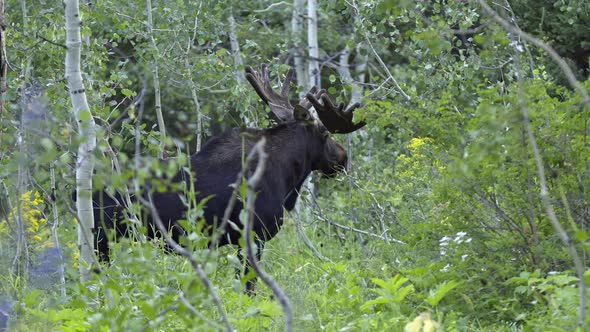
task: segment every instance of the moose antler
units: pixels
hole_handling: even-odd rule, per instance
[[[361,105],[358,103],[352,104],[344,110],[344,104],[334,105],[324,89],[318,90],[317,87],[312,87],[305,97],[299,102],[299,106],[306,110],[314,107],[321,121],[328,130],[333,133],[350,133],[364,126],[366,122],[352,123],[353,111]],[[270,106],[273,113],[279,121],[284,122],[290,121],[295,119],[294,112],[295,107],[289,102],[289,91],[291,82],[294,76],[294,71],[291,67],[287,73],[279,94],[273,90],[269,77],[268,66],[262,63],[260,71],[256,71],[250,66],[245,66],[246,77],[262,100]]]
[[[318,94],[307,93],[306,97],[315,109],[321,121],[328,130],[332,133],[349,133],[357,130],[367,124],[364,121],[354,124],[352,120],[353,118],[353,111],[361,105],[359,103],[355,103],[349,106],[344,111],[344,103],[341,103],[337,106],[333,103],[329,96],[325,93],[320,95],[318,100]]]
[[[310,94],[316,98],[316,99],[319,98],[326,93],[326,89],[320,89],[320,90],[315,86],[314,86],[307,92],[307,94],[305,95]],[[303,107],[304,109],[309,110],[312,106],[311,102],[309,100],[306,95],[299,103],[299,105]]]
[[[287,72],[286,77],[282,85],[281,92],[279,94],[273,90],[270,81],[268,71],[268,67],[266,64],[262,64],[259,72],[248,66],[245,67],[246,77],[249,82],[253,87],[262,100],[270,106],[273,113],[278,119],[279,121],[286,122],[293,119],[293,106],[290,104],[288,94],[289,94],[290,84],[294,75],[294,71],[292,68]]]

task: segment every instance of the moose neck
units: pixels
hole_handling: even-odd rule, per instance
[[[299,190],[303,182],[311,172],[312,159],[314,154],[312,138],[309,131],[302,125],[297,123],[292,122],[290,123],[285,123],[273,128],[265,130],[264,133],[267,139],[266,150],[269,156],[267,168],[269,167],[267,175],[274,176],[272,175],[281,174],[274,177],[276,181],[280,181],[288,194],[295,190]]]

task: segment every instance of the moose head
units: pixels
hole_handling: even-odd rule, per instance
[[[298,104],[292,105],[289,100],[289,93],[291,82],[294,76],[294,71],[292,67],[287,73],[279,94],[272,89],[267,65],[262,63],[260,71],[255,71],[251,66],[246,66],[246,77],[257,93],[265,103],[269,105],[276,120],[280,123],[294,123],[305,129],[305,139],[308,145],[308,157],[311,162],[311,170],[317,170],[327,176],[334,176],[337,172],[346,168],[347,160],[347,155],[344,149],[334,140],[330,137],[331,133],[335,134],[339,133],[343,134],[350,133],[363,127],[366,122],[353,123],[353,111],[360,106],[358,102],[344,108],[344,103],[334,104],[324,89],[319,90],[314,86]],[[312,106],[316,110],[319,120],[313,118],[309,111]]]

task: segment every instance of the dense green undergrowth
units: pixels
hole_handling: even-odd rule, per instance
[[[294,310],[295,329],[299,331],[400,331],[422,320],[445,331],[570,331],[575,329],[577,313],[578,294],[572,274],[559,272],[542,274],[538,271],[520,271],[519,267],[504,263],[502,272],[497,272],[485,261],[461,256],[474,254],[471,238],[459,233],[449,237],[447,259],[439,258],[441,247],[425,241],[413,242],[412,236],[398,238],[407,244],[388,244],[379,240],[368,239],[363,246],[352,233],[344,236],[319,225],[305,227],[306,231],[321,252],[330,262],[315,257],[299,237],[294,220],[289,220],[279,236],[268,243],[263,256],[263,266],[283,288],[289,297]],[[114,249],[114,264],[108,268],[89,285],[83,286],[73,281],[77,270],[69,264],[67,297],[59,296],[56,286],[45,290],[28,289],[20,292],[15,308],[18,319],[13,326],[14,331],[134,331],[146,330],[193,331],[213,330],[179,299],[179,294],[204,316],[213,319],[219,316],[210,297],[184,258],[166,254],[156,245],[124,242]],[[234,278],[234,268],[240,264],[235,255],[235,248],[226,247],[216,251],[205,270],[213,282],[234,327],[240,331],[274,331],[283,329],[282,310],[267,286],[259,282],[256,297],[245,296],[239,281]]]

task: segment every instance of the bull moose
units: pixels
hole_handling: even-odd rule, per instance
[[[360,105],[354,104],[345,109],[343,104],[335,105],[328,96],[325,90],[311,89],[299,103],[293,106],[289,101],[289,88],[294,75],[293,69],[289,70],[279,93],[272,89],[267,66],[263,64],[259,72],[246,66],[246,78],[264,102],[269,105],[279,125],[268,129],[232,129],[210,139],[201,150],[190,158],[190,165],[197,201],[208,198],[203,209],[205,224],[212,231],[222,218],[233,190],[231,186],[242,169],[243,157],[263,136],[266,140],[265,150],[268,155],[264,176],[256,189],[257,197],[254,208],[255,219],[253,225],[257,247],[256,260],[260,259],[264,243],[275,236],[283,223],[283,209],[290,210],[294,208],[300,187],[313,170],[332,177],[345,168],[347,161],[346,151],[330,137],[330,133],[350,133],[364,126],[365,122],[353,123],[353,111]],[[125,235],[128,231],[121,212],[125,209],[119,194],[109,195],[98,191],[93,197],[95,225],[95,246],[102,261],[108,261],[109,249],[106,229],[115,229],[118,236]],[[177,221],[186,218],[187,207],[180,191],[152,192],[153,203],[159,217],[174,239],[178,240],[185,232]],[[234,226],[227,224],[215,241],[217,245],[238,244],[241,235],[239,213],[243,207],[242,203],[236,202],[229,219]],[[180,171],[170,182],[184,184],[189,188],[191,176],[185,171]],[[148,213],[148,239],[158,235],[154,230],[153,218]],[[313,105],[318,115],[319,121],[310,116],[309,110]],[[255,280],[249,280],[245,289],[252,291]]]

